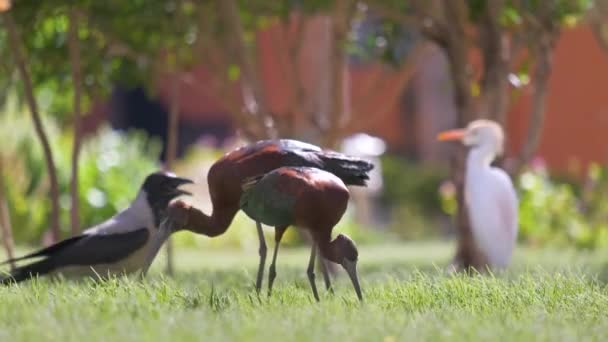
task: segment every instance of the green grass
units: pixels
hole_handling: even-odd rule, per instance
[[[443,270],[451,254],[451,247],[441,243],[408,243],[410,244],[361,247],[360,274],[366,303],[359,304],[348,280],[340,269],[334,296],[327,294],[319,276],[317,281],[321,294],[321,303],[313,302],[305,273],[308,250],[281,250],[275,292],[270,299],[264,295],[259,298],[252,291],[257,260],[256,251],[183,251],[179,253],[177,276],[165,279],[158,271],[163,262],[155,262],[155,270],[144,283],[131,279],[114,279],[104,283],[37,280],[22,285],[0,288],[0,341],[60,340],[65,341],[189,341],[194,340],[273,341],[278,340],[345,341],[537,340],[546,341],[604,340],[608,333],[608,289],[605,284],[607,277],[608,254],[603,251],[585,253],[568,250],[519,250],[512,271],[494,276],[447,276]]]

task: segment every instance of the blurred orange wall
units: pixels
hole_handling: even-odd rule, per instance
[[[553,170],[562,173],[581,174],[589,163],[594,161],[604,163],[608,162],[608,53],[601,50],[588,26],[581,27],[564,31],[556,47],[553,70],[551,77],[546,107],[545,124],[541,143],[537,155],[543,158]],[[520,145],[527,133],[528,114],[530,106],[530,88],[526,91],[512,108],[508,122],[509,151],[519,151]]]

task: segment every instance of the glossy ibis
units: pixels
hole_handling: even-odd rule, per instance
[[[331,235],[333,228],[341,219],[347,207],[349,196],[349,192],[342,180],[330,173],[319,169],[306,167],[282,167],[262,176],[258,176],[247,180],[243,184],[244,193],[240,201],[240,207],[250,218],[267,225],[276,227],[276,242],[269,274],[269,295],[271,291],[276,273],[275,268],[280,240],[285,229],[292,225],[309,231],[313,239],[307,273],[315,299],[319,300],[314,278],[314,263],[318,247],[322,257],[344,267],[351,279],[358,297],[362,301],[361,292],[357,276],[356,267],[358,256],[358,252],[354,242],[345,235],[340,234],[331,242]]]
[[[226,154],[211,166],[207,178],[213,210],[210,216],[205,213],[180,201],[176,201],[170,204],[169,209],[170,213],[163,236],[159,235],[156,244],[156,252],[165,240],[174,231],[184,229],[197,233],[213,237],[223,234],[228,228],[240,207],[239,203],[243,192],[241,186],[244,180],[256,176],[265,174],[271,171],[284,166],[301,167],[314,167],[332,173],[348,185],[364,186],[369,178],[368,174],[373,168],[373,164],[360,158],[352,157],[336,152],[323,150],[317,146],[295,140],[281,139],[277,140],[265,140],[241,147]],[[256,282],[256,290],[260,293],[267,252],[267,248],[260,223],[256,221],[256,227],[259,239],[259,251],[260,259]],[[322,267],[323,275],[329,288],[329,279],[326,269]],[[150,264],[153,258],[154,250],[148,258]],[[280,231],[281,227],[276,230]]]

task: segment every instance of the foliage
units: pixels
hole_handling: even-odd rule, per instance
[[[608,207],[605,203],[608,199],[608,194],[603,186],[608,182],[605,171],[596,165],[592,165],[587,176],[587,184],[577,191],[576,187],[566,182],[561,182],[551,179],[543,169],[530,169],[522,174],[519,181],[520,195],[520,226],[522,238],[533,243],[545,243],[554,240],[563,243],[572,243],[581,248],[594,248],[608,245]]]
[[[578,248],[590,249],[608,246],[608,170],[597,165],[591,165],[583,183],[549,176],[541,161],[537,161],[521,173],[515,184],[518,192],[519,202],[519,240],[529,245],[544,245],[548,244],[565,245],[572,245]],[[454,216],[456,203],[454,191],[441,191],[445,212]]]
[[[68,14],[70,10],[76,10],[82,24],[78,32],[86,104],[107,94],[116,83],[127,85],[142,85],[149,89],[158,73],[157,68],[163,54],[168,52],[172,69],[183,68],[191,65],[195,53],[193,48],[196,38],[195,21],[195,8],[191,2],[161,1],[110,1],[100,2],[85,0],[72,1],[58,0],[41,2],[34,0],[22,0],[16,2],[11,11],[20,30],[36,92],[42,103],[42,110],[59,118],[61,123],[69,122],[73,92],[70,61],[68,57],[67,37],[69,24]],[[1,44],[4,38],[0,33],[0,55],[8,55],[7,44]],[[11,77],[11,73],[2,73],[0,77],[0,82],[6,82],[5,77]]]
[[[144,177],[158,168],[156,161],[160,151],[158,142],[151,141],[141,133],[120,134],[104,128],[84,143],[80,165],[80,179],[81,217],[83,228],[101,222],[127,206],[134,197]],[[0,117],[0,135],[6,140],[0,155],[10,167],[5,168],[5,181],[9,205],[13,223],[15,239],[21,242],[35,242],[49,225],[50,205],[45,167],[41,149],[31,134],[31,123],[27,117],[18,111],[9,111]],[[58,175],[61,195],[60,200],[62,211],[62,227],[67,233],[68,227],[70,164],[71,136],[58,131],[56,124],[53,120],[47,119],[45,124],[53,138],[51,142],[57,155]]]
[[[200,250],[177,254],[177,273],[175,278],[163,278],[153,273],[148,281],[117,279],[102,283],[41,280],[17,286],[0,288],[3,304],[0,308],[0,339],[13,341],[56,340],[121,341],[170,341],[261,341],[280,340],[303,341],[457,341],[490,340],[511,341],[602,340],[608,325],[605,309],[608,305],[608,289],[592,275],[606,260],[605,252],[586,257],[580,252],[572,259],[561,250],[548,250],[545,260],[526,250],[519,252],[520,260],[533,265],[542,265],[542,270],[516,271],[504,276],[484,277],[446,276],[431,265],[446,263],[449,255],[449,246],[406,244],[397,246],[382,246],[361,250],[359,268],[366,302],[362,305],[357,302],[347,278],[341,270],[335,285],[336,295],[330,296],[322,287],[322,281],[317,279],[322,301],[316,304],[312,299],[305,271],[309,250],[280,250],[273,297],[255,296],[253,285],[258,253],[221,253]],[[581,270],[569,271],[568,263],[578,261]],[[441,258],[432,256],[437,247],[442,249]],[[555,265],[560,265],[557,271],[546,271]]]
[[[401,203],[417,207],[427,213],[432,214],[440,213],[441,207],[437,191],[440,185],[447,174],[443,169],[418,163],[411,162],[399,157],[386,154],[382,158],[382,168],[384,184],[383,200],[389,203]]]
[[[384,186],[381,201],[390,208],[392,221],[390,229],[402,236],[410,238],[433,235],[437,235],[438,230],[431,228],[440,224],[442,213],[442,205],[438,191],[443,180],[446,176],[446,171],[436,167],[422,165],[418,163],[411,162],[396,156],[386,155],[381,158]]]
[[[83,225],[87,226],[106,219],[120,210],[126,208],[136,195],[144,179],[149,173],[157,171],[159,167],[157,160],[160,153],[160,145],[156,140],[151,140],[142,132],[119,133],[104,127],[95,137],[85,143],[83,147],[82,159],[80,163],[81,181],[80,197],[83,204],[81,210],[83,218]]]

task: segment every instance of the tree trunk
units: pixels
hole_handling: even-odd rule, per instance
[[[26,59],[22,51],[21,41],[19,35],[18,29],[10,12],[3,14],[4,23],[8,33],[9,43],[11,49],[16,63],[18,72],[22,80],[26,99],[33,121],[35,130],[42,146],[47,167],[50,184],[50,195],[52,208],[51,213],[51,229],[53,241],[58,241],[60,237],[60,226],[59,217],[60,213],[59,198],[59,190],[55,164],[50,144],[42,123],[41,117],[38,109],[38,105],[34,95],[34,90]]]
[[[450,29],[446,31],[447,38],[443,44],[447,56],[450,63],[450,71],[453,85],[454,101],[457,111],[457,125],[464,128],[472,119],[477,117],[473,103],[473,98],[471,92],[471,77],[468,70],[468,60],[469,46],[466,32],[467,16],[466,4],[462,1],[446,1],[443,6],[446,22],[451,23]],[[459,145],[453,161],[452,174],[456,189],[458,207],[456,218],[456,223],[458,234],[458,246],[454,261],[456,267],[466,270],[472,268],[482,271],[485,269],[482,258],[474,242],[467,211],[464,193],[467,149]]]
[[[480,40],[481,49],[483,56],[483,76],[481,82],[481,94],[479,110],[480,116],[493,120],[504,126],[506,121],[506,112],[508,108],[509,99],[508,86],[509,63],[510,57],[507,38],[503,33],[499,18],[505,1],[498,0],[488,2],[481,21]]]
[[[2,162],[3,163],[2,159],[0,157],[0,226],[2,230],[2,242],[6,252],[8,259],[14,259],[14,242],[12,232],[12,227],[10,219],[10,213],[8,207],[7,199],[5,195],[4,178],[3,180],[4,175]],[[15,264],[11,260],[10,265],[11,270],[15,269]]]
[[[73,8],[70,12],[69,19],[68,46],[71,66],[74,96],[73,101],[73,113],[74,117],[73,121],[74,137],[72,150],[70,192],[71,200],[71,233],[73,237],[78,234],[80,230],[79,211],[79,176],[78,163],[81,144],[81,105],[82,87],[81,64],[78,31],[78,14]]]
[[[169,112],[169,119],[167,139],[166,159],[165,164],[167,170],[172,170],[173,168],[177,153],[177,145],[179,136],[179,117],[180,105],[179,82],[180,80],[179,75],[174,75],[174,79],[171,84]],[[170,275],[174,275],[174,252],[172,240],[169,236],[166,245],[166,254],[167,258],[166,269],[166,273]],[[174,68],[169,68],[170,70]]]

